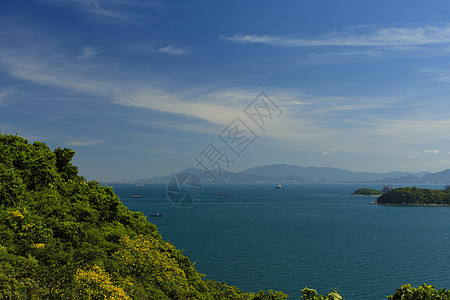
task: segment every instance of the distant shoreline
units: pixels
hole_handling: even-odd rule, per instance
[[[370,204],[377,205],[394,206],[426,206],[437,207],[446,206],[450,206],[450,204],[409,204],[391,203],[379,203],[376,201],[372,202],[370,202]]]
[[[356,196],[364,196],[375,197],[376,196],[377,197],[381,195],[372,194],[374,195],[357,194],[354,194],[354,193],[351,195]]]

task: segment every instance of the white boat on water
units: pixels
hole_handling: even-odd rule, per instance
[[[149,217],[162,217],[162,213],[161,215],[158,211],[157,213],[149,215]]]
[[[282,188],[281,184],[278,184],[274,187],[277,189],[281,189]]]

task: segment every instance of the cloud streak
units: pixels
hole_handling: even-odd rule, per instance
[[[178,48],[171,46],[168,46],[160,48],[158,50],[159,53],[163,53],[173,55],[186,55],[191,53],[192,51],[188,49]]]
[[[170,83],[148,79],[144,80],[134,78],[128,79],[115,75],[107,75],[108,67],[100,63],[89,60],[81,61],[75,57],[71,59],[64,55],[58,55],[54,58],[44,58],[39,54],[23,51],[9,51],[0,48],[0,60],[14,77],[47,87],[73,91],[100,101],[109,101],[115,104],[164,112],[206,121],[220,129],[230,123],[258,94],[259,90],[253,89],[231,88],[224,90],[215,90],[211,87],[196,87],[180,92],[170,91]],[[332,143],[342,149],[357,136],[367,136],[367,131],[372,132],[372,137],[385,139],[402,137],[403,141],[409,140],[413,141],[420,137],[427,143],[440,136],[444,136],[450,126],[448,120],[424,120],[419,123],[413,118],[399,121],[397,116],[393,119],[389,119],[390,115],[386,114],[383,119],[370,116],[374,110],[384,110],[388,112],[396,102],[398,107],[404,109],[401,99],[382,99],[337,97],[321,98],[304,95],[294,90],[274,90],[267,93],[275,99],[286,113],[276,124],[271,124],[267,135],[280,140],[296,143],[300,140],[305,141],[305,148],[309,142],[321,152],[328,146],[322,144],[320,140]],[[183,124],[183,122],[166,125],[162,120],[160,126],[187,131],[215,134],[217,130],[210,126],[205,127],[201,124]],[[72,140],[71,145],[84,146],[91,145],[92,141]],[[104,76],[98,76],[98,70],[104,70]],[[154,121],[150,126],[158,126]],[[353,147],[352,151],[356,151],[357,147]]]
[[[146,2],[133,0],[121,1],[113,0],[109,1],[99,0],[67,0],[63,1],[57,0],[42,0],[40,1],[55,3],[59,5],[72,5],[77,7],[81,11],[92,16],[98,17],[95,20],[102,21],[127,22],[131,23],[135,23],[137,19],[137,13],[124,12],[126,11],[125,7],[140,7],[144,6],[155,7],[159,7],[158,2],[150,1]]]
[[[124,78],[116,72],[110,72],[112,67],[91,59],[83,61],[79,56],[70,56],[64,53],[58,52],[56,46],[47,46],[44,50],[37,43],[33,50],[23,48],[9,47],[5,45],[0,46],[0,62],[13,77],[28,81],[52,89],[66,90],[71,93],[75,92],[82,95],[87,95],[100,101],[109,101],[118,105],[143,108],[193,117],[208,121],[214,124],[226,125],[241,112],[247,103],[245,101],[253,100],[259,91],[250,92],[245,90],[234,89],[205,92],[204,88],[185,90],[181,93],[171,91],[163,86],[171,86],[168,83],[161,85],[161,81],[154,77],[145,80],[133,78]],[[83,52],[87,58],[95,55],[95,50],[89,48],[84,48]],[[48,45],[57,44],[50,39],[40,37],[41,43]],[[37,39],[29,34],[24,33],[23,36],[28,40]],[[48,56],[49,49],[54,55]],[[100,77],[98,70],[102,70]],[[4,34],[9,35],[6,31]]]
[[[222,36],[223,39],[231,42],[242,43],[251,43],[266,44],[285,47],[309,47],[332,46],[365,47],[401,47],[427,45],[450,44],[450,24],[443,26],[405,27],[386,27],[382,28],[360,27],[345,31],[335,31],[313,38],[303,38],[269,35],[261,35],[251,34],[247,35],[237,34],[230,36]]]
[[[85,60],[63,53],[56,47],[52,48],[52,56],[47,56],[48,48],[43,51],[24,48],[0,45],[0,62],[11,76],[48,88],[50,94],[54,91],[87,96],[94,101],[102,101],[126,106],[159,111],[182,116],[179,120],[175,117],[169,122],[165,119],[151,121],[150,126],[155,127],[160,126],[171,130],[190,131],[196,133],[216,135],[237,116],[242,115],[242,110],[260,93],[259,89],[237,87],[219,90],[213,86],[199,85],[177,92],[172,83],[161,79],[154,74],[145,78],[135,77],[125,77],[122,73],[129,74],[124,66],[114,67],[119,69],[113,70],[107,64],[95,59],[95,55]],[[374,145],[388,144],[401,149],[406,145],[420,143],[427,145],[420,149],[435,147],[447,150],[434,142],[448,136],[450,121],[445,119],[439,120],[434,117],[422,118],[419,123],[413,107],[403,99],[392,99],[345,97],[317,97],[305,95],[294,89],[273,89],[267,91],[268,95],[276,101],[286,114],[275,123],[271,123],[265,135],[282,142],[276,143],[288,148],[314,151],[326,156],[335,155],[335,149],[339,149],[339,154],[346,153],[378,154],[383,151],[390,155],[390,147],[374,147]],[[102,140],[82,139],[74,138],[66,143],[72,146],[92,146],[103,142]],[[395,110],[404,110],[412,113],[403,115],[403,119],[391,110],[395,104]],[[51,39],[39,39],[48,46],[53,43]],[[85,49],[85,53],[90,53],[90,49]]]
[[[92,58],[98,54],[97,50],[95,48],[88,46],[87,46],[83,48],[82,51],[81,55],[78,56],[78,58],[83,59],[88,59]]]
[[[124,50],[131,53],[143,55],[151,55],[162,54],[175,55],[173,56],[180,55],[187,55],[193,53],[192,49],[172,46],[171,45],[162,47],[158,47],[150,43],[138,43],[129,45],[123,47]]]
[[[65,144],[69,146],[76,146],[85,147],[100,144],[104,142],[104,140],[98,139],[92,139],[84,138],[82,139],[78,139],[66,141],[66,143]]]

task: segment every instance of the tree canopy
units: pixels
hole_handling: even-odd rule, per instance
[[[450,205],[450,190],[448,189],[441,190],[437,189],[422,189],[414,187],[408,187],[404,188],[396,188],[389,191],[385,193],[376,200],[378,204],[405,205]]]
[[[360,188],[356,190],[355,190],[353,194],[355,195],[372,196],[377,195],[381,195],[384,193],[380,190],[378,190],[366,188]]]
[[[409,284],[405,284],[407,285],[402,285],[400,289],[397,289],[396,293],[388,297],[388,300],[446,300],[450,299],[450,291],[447,291],[445,288],[440,290],[435,288],[433,285],[429,285],[423,284],[417,288],[413,287]]]

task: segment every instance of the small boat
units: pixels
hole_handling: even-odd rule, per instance
[[[136,187],[143,187],[145,185],[143,184],[136,184]]]
[[[129,198],[143,198],[143,195],[129,195]]]
[[[161,215],[158,211],[157,213],[149,215],[149,217],[162,217],[162,213]]]
[[[277,189],[281,189],[282,188],[281,184],[278,184],[274,187]]]

